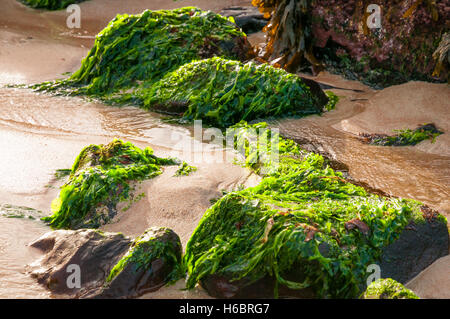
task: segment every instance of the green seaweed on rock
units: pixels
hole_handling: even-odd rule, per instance
[[[154,155],[151,148],[140,149],[129,142],[124,142],[117,139],[106,145],[90,145],[83,149],[74,162],[68,181],[62,186],[59,197],[52,202],[53,215],[42,218],[53,228],[63,228],[76,229],[85,227],[96,228],[109,221],[116,214],[115,205],[120,201],[129,199],[131,189],[130,181],[139,181],[152,178],[162,173],[161,165],[177,165],[178,161],[168,158],[160,158]]]
[[[133,102],[133,94],[129,91],[138,86],[148,87],[168,72],[172,71],[184,64],[195,60],[215,56],[221,56],[232,59],[247,59],[251,48],[244,33],[230,20],[210,11],[203,11],[194,7],[185,7],[180,9],[152,11],[148,10],[136,15],[118,14],[96,37],[94,46],[83,60],[80,69],[74,73],[67,79],[33,85],[31,87],[39,90],[72,95],[82,94],[102,99],[106,101],[121,103]]]
[[[400,283],[390,278],[385,279],[380,279],[371,283],[367,288],[362,297],[364,299],[420,299],[415,293],[410,290],[406,288]]]
[[[237,123],[242,120],[250,121],[258,118],[292,116],[302,116],[312,114],[320,114],[323,108],[317,98],[311,94],[309,87],[297,76],[280,69],[275,68],[267,64],[257,64],[253,62],[243,63],[216,57],[192,62],[184,65],[172,72],[167,73],[161,80],[155,83],[149,88],[136,89],[135,95],[142,99],[144,108],[165,112],[182,114],[182,118],[189,121],[197,119],[202,119],[204,123],[224,128]]]
[[[170,230],[164,227],[155,227],[147,230],[141,235],[134,240],[129,250],[111,270],[106,280],[108,284],[121,273],[127,265],[133,263],[136,270],[143,268],[151,271],[152,262],[158,259],[163,259],[163,262],[167,264],[167,267],[173,269],[170,273],[166,275],[165,282],[170,285],[185,276],[185,271],[182,263],[181,252],[182,250],[180,241],[164,240],[164,235],[170,236]]]
[[[368,193],[362,188],[346,181],[340,173],[325,165],[324,157],[303,151],[293,142],[274,133],[263,122],[252,126],[244,122],[233,127],[238,131],[234,140],[239,144],[249,129],[256,129],[258,138],[253,143],[264,140],[279,144],[279,159],[275,161],[262,157],[260,163],[248,162],[248,166],[258,172],[265,166],[271,166],[258,186],[226,194],[207,210],[186,246],[185,261],[189,275],[186,287],[190,289],[210,275],[221,276],[232,282],[243,280],[249,285],[269,276],[275,279],[277,283],[293,289],[311,288],[318,297],[356,298],[360,295],[366,280],[366,267],[379,259],[384,248],[399,237],[400,233],[411,220],[420,223],[425,221],[420,210],[420,203],[410,200],[382,197]],[[297,282],[289,279],[289,273],[295,270],[301,264],[303,280]],[[246,157],[258,157],[258,148],[248,142],[245,146]]]
[[[57,10],[64,9],[70,5],[80,3],[85,1],[87,0],[21,0],[19,1],[30,7],[34,8],[52,10]]]

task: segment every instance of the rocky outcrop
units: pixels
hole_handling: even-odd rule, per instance
[[[179,278],[182,273],[179,262],[181,258],[181,244],[177,235],[171,230],[164,228],[151,228],[135,240],[118,233],[106,233],[96,230],[60,230],[49,232],[29,245],[38,249],[45,255],[30,266],[31,276],[47,288],[54,294],[76,298],[128,298],[138,296],[146,292],[156,290],[168,282]],[[110,278],[113,270],[114,270],[114,278]],[[118,271],[116,265],[120,266]]]
[[[383,0],[374,2],[369,1],[315,0],[309,1],[287,0],[257,0],[253,2],[267,15],[272,17],[267,27],[267,44],[264,58],[293,72],[310,68],[317,72],[325,67],[329,70],[342,74],[349,78],[359,80],[376,88],[380,88],[395,84],[399,84],[410,80],[447,81],[449,76],[448,47],[448,39],[444,34],[450,30],[450,5],[444,1]],[[378,20],[380,24],[374,24],[376,11],[379,10]]]

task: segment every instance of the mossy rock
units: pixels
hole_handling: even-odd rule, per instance
[[[122,14],[115,17],[97,36],[93,47],[83,60],[80,69],[71,75],[68,79],[40,84],[32,86],[36,89],[75,95],[83,94],[100,98],[106,101],[121,103],[134,102],[133,88],[141,86],[147,88],[166,74],[191,61],[216,56],[239,60],[248,60],[252,55],[252,49],[244,33],[230,20],[210,11],[203,11],[194,7],[185,7],[180,9],[152,11],[147,10],[140,14],[134,15]]]
[[[91,229],[69,230],[58,230],[47,233],[29,245],[42,251],[43,257],[31,265],[31,275],[54,294],[68,296],[76,298],[133,298],[150,291],[154,291],[184,276],[183,268],[181,262],[181,245],[179,237],[172,230],[162,227],[152,227],[134,240],[122,234],[105,232]],[[75,279],[77,267],[78,269],[79,287]],[[110,273],[114,273],[114,278],[107,278]]]
[[[436,259],[448,253],[448,233],[445,217],[427,209],[419,202],[370,194],[363,188],[352,184],[343,178],[342,174],[325,165],[325,159],[319,155],[301,150],[293,141],[286,139],[267,129],[264,123],[252,125],[241,123],[234,127],[237,131],[235,142],[243,144],[245,151],[245,164],[263,176],[261,183],[257,186],[227,194],[207,210],[186,246],[185,261],[189,275],[186,288],[192,288],[200,282],[212,296],[225,298],[254,296],[258,297],[297,296],[315,298],[357,298],[365,289],[368,265],[380,263],[382,272],[385,264],[398,266],[397,272],[412,276],[409,266],[415,263],[421,270]],[[427,256],[416,254],[413,247],[397,250],[399,258],[410,254],[411,260],[402,264],[391,261],[387,258],[397,249],[393,246],[404,238],[405,231],[412,225],[422,225],[436,237],[431,242],[418,226],[420,244],[427,252]],[[273,143],[278,144],[279,154],[278,162],[271,158],[269,151]],[[257,132],[256,139],[249,136],[251,128]]]
[[[173,283],[185,276],[184,269],[182,265],[182,246],[178,235],[170,229],[163,227],[154,227],[147,230],[133,241],[130,248],[126,253],[111,270],[106,280],[106,284],[103,292],[97,297],[113,297],[117,295],[122,295],[130,297],[135,295],[157,290],[164,285]]]
[[[52,10],[57,10],[64,9],[70,5],[80,3],[85,1],[87,0],[21,0],[19,1],[30,7],[34,8]]]
[[[380,279],[371,283],[367,288],[362,297],[364,299],[420,299],[415,293],[410,290],[406,288],[401,284],[390,278],[385,279]]]
[[[168,73],[159,81],[147,89],[138,89],[135,93],[143,103],[144,108],[172,114],[180,114],[184,120],[191,121],[195,119],[202,119],[205,123],[219,127],[224,128],[237,123],[242,120],[248,121],[260,118],[274,117],[301,116],[321,113],[328,99],[320,88],[313,93],[308,85],[299,77],[266,64],[259,64],[254,62],[242,63],[217,57],[192,62],[182,66],[176,70]]]
[[[117,212],[116,205],[121,201],[129,200],[132,192],[131,182],[149,179],[162,174],[162,165],[175,165],[179,163],[175,160],[170,158],[160,158],[154,155],[152,149],[148,147],[142,150],[129,142],[114,139],[110,144],[91,145],[83,149],[74,162],[68,181],[62,187],[58,198],[53,201],[52,206],[53,215],[42,219],[54,228],[76,229],[83,228],[97,228],[111,220]]]

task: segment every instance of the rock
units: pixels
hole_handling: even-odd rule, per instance
[[[169,229],[162,227],[155,227],[149,229],[133,241],[132,245],[129,250],[116,265],[111,271],[107,279],[107,283],[104,289],[95,297],[108,298],[114,298],[118,296],[134,297],[149,292],[157,290],[168,282],[174,282],[184,276],[183,269],[181,263],[182,248],[180,239],[176,233]]]
[[[41,284],[47,287],[53,294],[67,296],[74,298],[126,298],[135,297],[151,290],[156,290],[169,281],[168,275],[176,269],[178,275],[181,271],[172,262],[172,255],[168,256],[167,246],[173,247],[175,261],[181,259],[181,244],[177,235],[171,230],[164,228],[151,228],[135,240],[118,233],[106,233],[96,230],[88,229],[74,230],[59,230],[47,233],[29,245],[44,252],[43,257],[30,265],[31,275]],[[139,265],[131,259],[112,280],[107,281],[111,272],[124,256],[134,256],[130,252],[136,251],[136,247],[140,247],[141,256],[157,256],[153,258],[144,258]],[[150,242],[161,244],[163,248],[159,249],[154,245],[146,245]],[[79,268],[79,286],[76,280],[77,270]]]
[[[246,61],[254,57],[254,51],[245,34],[233,23],[229,19],[211,11],[203,11],[194,7],[185,7],[172,10],[146,10],[137,15],[118,14],[96,38],[94,45],[82,62],[80,68],[67,79],[37,84],[31,87],[43,91],[50,91],[73,95],[74,93],[97,97],[119,104],[143,104],[132,92],[147,89],[155,82],[185,64],[198,60],[218,56],[234,60]]]
[[[62,187],[58,198],[54,200],[52,205],[53,215],[42,218],[43,221],[48,222],[52,228],[61,229],[97,228],[111,221],[117,213],[117,203],[127,201],[132,205],[133,199],[133,182],[150,179],[161,174],[163,165],[175,165],[179,162],[173,159],[161,158],[154,155],[152,148],[141,149],[128,142],[116,139],[105,145],[89,145],[82,150],[75,161],[68,180]]]
[[[234,19],[236,24],[247,34],[249,34],[261,31],[267,23],[269,19],[265,19],[263,14],[255,7],[249,6],[235,6],[231,7],[225,8],[218,14],[228,17],[232,16]]]
[[[256,171],[264,165],[266,173],[258,186],[226,194],[208,209],[186,246],[185,260],[189,273],[187,288],[193,288],[199,282],[213,297],[228,298],[246,298],[250,296],[259,298],[286,297],[319,298],[358,298],[366,289],[366,283],[372,273],[369,267],[375,264],[379,265],[382,278],[391,278],[403,284],[437,259],[447,254],[449,247],[447,221],[442,215],[417,201],[371,194],[359,186],[354,185],[326,165],[322,156],[311,153],[305,154],[291,141],[280,137],[279,161],[275,167],[272,162],[245,163]],[[248,159],[260,150],[250,143],[258,143],[268,138],[259,132],[260,136],[248,144]],[[236,136],[237,140],[246,135],[246,130],[265,123],[259,123],[252,126],[244,123]],[[265,132],[273,138],[273,132]]]
[[[380,279],[371,283],[368,287],[364,294],[362,295],[362,299],[419,299],[419,297],[410,290],[406,288],[401,284],[390,278],[385,279]]]
[[[397,240],[383,250],[383,254],[379,263],[382,278],[392,278],[382,284],[384,293],[392,282],[398,281],[397,286],[407,291],[410,291],[402,286],[422,270],[425,270],[406,286],[410,289],[421,292],[420,296],[426,298],[434,298],[433,289],[427,288],[429,282],[424,278],[434,277],[438,274],[445,277],[447,273],[449,256],[439,259],[434,268],[439,268],[439,272],[425,269],[437,259],[448,254],[449,245],[447,228],[445,223],[434,221],[412,226],[413,222],[408,225]],[[201,282],[202,287],[212,296],[218,298],[274,298],[275,278],[267,276],[250,285],[245,278],[237,281],[229,281],[225,276],[208,275]],[[318,298],[316,291],[310,287],[298,290],[290,289],[284,285],[278,285],[278,298]],[[292,267],[292,271],[285,275],[286,279],[298,282],[303,281],[305,266],[298,264]],[[368,295],[369,286],[364,299],[385,299],[414,298],[415,294],[405,296],[399,297],[395,295]],[[439,282],[440,289],[449,291],[448,287]],[[365,286],[361,284],[360,289],[364,292]],[[379,284],[376,289],[381,289]],[[327,250],[320,247],[319,250]]]
[[[413,278],[429,266],[436,260],[444,256],[448,255],[449,247],[449,235],[446,223],[437,218],[433,218],[430,220],[428,219],[424,222],[419,224],[412,222],[405,228],[398,239],[390,245],[386,247],[383,251],[379,265],[381,269],[381,278],[392,278],[401,283],[404,284]]]

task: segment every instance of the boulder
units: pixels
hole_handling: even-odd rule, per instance
[[[246,165],[263,175],[260,185],[227,194],[207,210],[186,246],[185,262],[188,270],[187,288],[192,288],[199,282],[211,296],[222,298],[274,297],[329,298],[357,298],[365,291],[368,279],[379,266],[381,277],[389,277],[403,284],[437,259],[448,254],[449,243],[446,217],[417,201],[374,194],[346,180],[342,174],[329,167],[322,156],[302,150],[291,140],[283,138],[271,131],[262,123],[251,125],[242,122],[236,126],[236,142],[245,144]],[[263,151],[266,160],[258,162],[249,161],[261,152],[270,135],[273,148],[278,139],[279,161],[270,161],[270,155]],[[257,130],[257,138],[244,139],[250,134],[249,129]]]
[[[73,298],[129,298],[138,296],[146,292],[159,289],[165,284],[182,276],[182,269],[179,263],[181,256],[181,244],[177,235],[171,230],[164,228],[150,228],[141,236],[134,240],[119,233],[107,233],[91,229],[69,230],[59,230],[47,233],[40,238],[30,244],[30,246],[40,250],[44,255],[30,266],[31,276],[51,291],[54,295],[67,296]],[[120,262],[120,271],[115,270],[115,277],[111,278],[111,273]],[[127,262],[122,262],[125,257]]]

